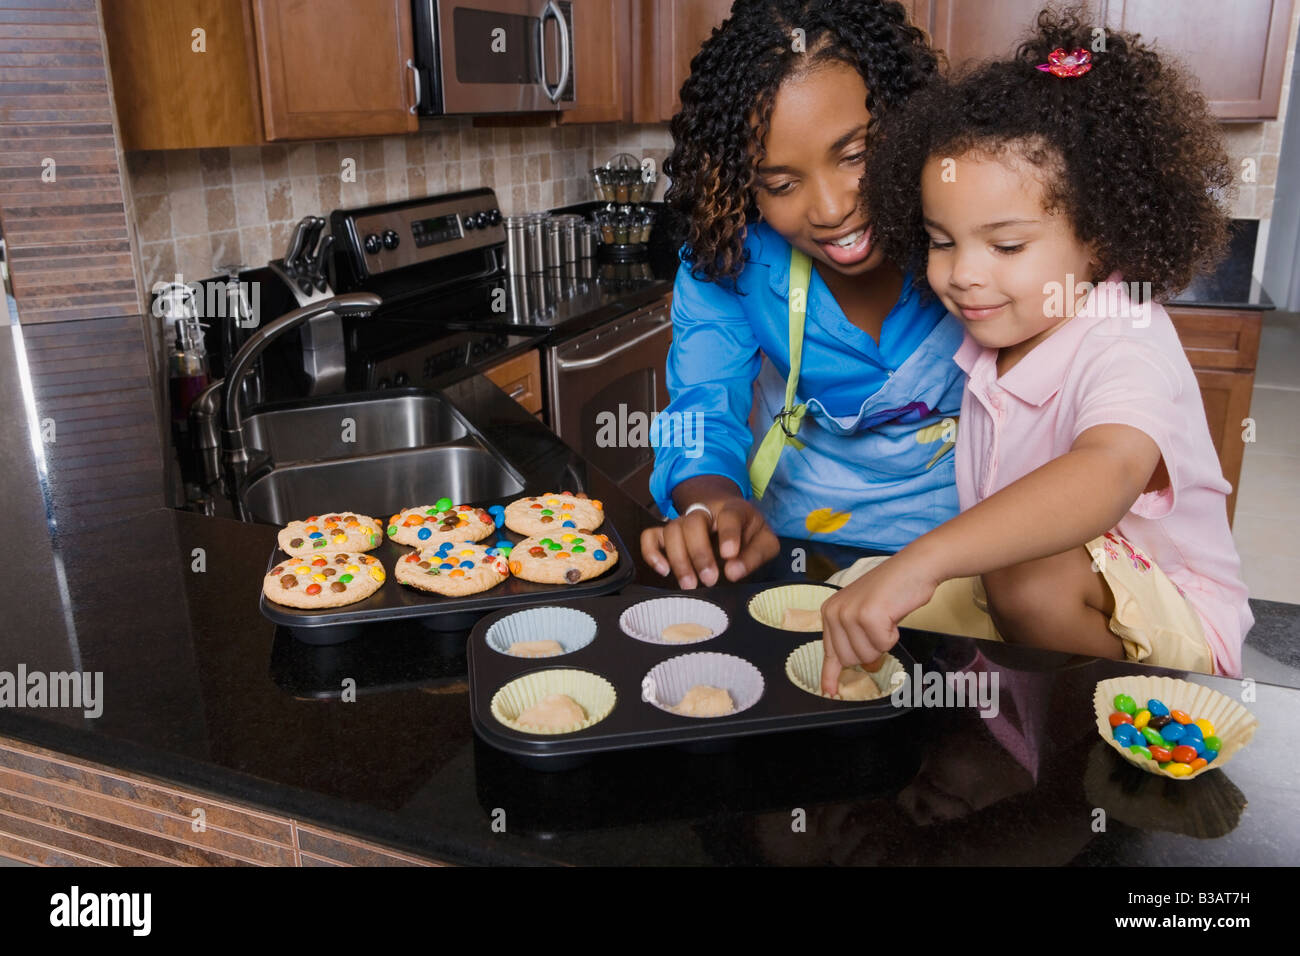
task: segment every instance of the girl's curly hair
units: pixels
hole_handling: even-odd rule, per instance
[[[920,183],[923,167],[931,157],[957,157],[969,152],[996,157],[1009,149],[1045,171],[1047,211],[1063,211],[1079,239],[1097,250],[1097,282],[1118,268],[1127,282],[1150,282],[1153,297],[1164,300],[1185,288],[1198,274],[1212,268],[1227,248],[1228,217],[1221,205],[1234,180],[1217,126],[1202,96],[1178,66],[1163,60],[1136,35],[1107,31],[1103,50],[1092,52],[1092,70],[1076,78],[1060,78],[1037,69],[1054,49],[1092,49],[1094,33],[1079,9],[1047,9],[1038,14],[1036,34],[1021,44],[1012,59],[982,63],[954,78],[937,81],[881,121],[870,143],[863,195],[877,239],[891,258],[911,270],[923,290],[930,240],[923,226]]]
[[[675,147],[663,167],[672,181],[665,202],[689,220],[685,257],[696,277],[712,281],[736,279],[743,267],[744,228],[759,215],[755,200],[756,171],[764,154],[763,144],[778,90],[786,79],[833,60],[847,63],[861,74],[868,92],[865,106],[873,116],[900,104],[936,74],[937,62],[923,32],[907,23],[904,7],[894,0],[736,0],[727,20],[716,28],[691,62],[691,73],[681,89],[681,109],[670,122]],[[804,53],[793,50],[794,29],[804,30]]]

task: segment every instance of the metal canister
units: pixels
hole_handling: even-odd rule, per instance
[[[548,219],[545,224],[546,235],[545,248],[545,266],[548,271],[559,269],[562,265],[564,260],[563,255],[563,231],[565,222],[557,217]]]
[[[527,230],[529,219],[525,216],[509,216],[504,219],[504,225],[506,234],[508,271],[512,275],[525,275],[529,272]]]
[[[562,248],[562,265],[569,265],[577,262],[579,256],[578,233],[584,223],[584,218],[576,214],[566,214],[556,217],[562,224],[561,228]]]
[[[575,225],[575,233],[577,238],[578,256],[580,260],[589,260],[594,258],[596,253],[597,237],[598,228],[595,223],[583,221]]]
[[[545,268],[545,222],[548,217],[544,214],[533,213],[527,216],[525,232],[526,240],[526,253],[525,257],[527,273],[542,273]]]

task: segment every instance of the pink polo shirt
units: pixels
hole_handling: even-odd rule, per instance
[[[1159,446],[1170,477],[1169,488],[1141,495],[1114,530],[1147,553],[1184,594],[1200,617],[1219,673],[1241,676],[1241,648],[1245,634],[1254,623],[1226,515],[1226,497],[1232,488],[1223,476],[1211,438],[1197,382],[1169,316],[1159,303],[1149,303],[1144,314],[1134,317],[1131,301],[1117,272],[1095,290],[1078,314],[1031,350],[1000,380],[996,374],[997,349],[982,348],[968,333],[953,359],[969,376],[962,403],[955,462],[959,503],[966,509],[1068,451],[1081,432],[1099,424],[1125,424],[1142,430]]]

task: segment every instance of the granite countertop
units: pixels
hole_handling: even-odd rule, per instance
[[[1259,224],[1258,220],[1239,219],[1233,220],[1228,254],[1211,275],[1199,277],[1185,290],[1169,302],[1173,305],[1203,308],[1216,308],[1266,311],[1275,309],[1275,305],[1265,289],[1252,275]]]
[[[0,735],[240,801],[433,858],[455,862],[650,863],[786,863],[1281,864],[1295,861],[1300,845],[1292,811],[1300,797],[1300,768],[1277,757],[1300,719],[1300,689],[1258,683],[1250,709],[1261,719],[1257,737],[1224,771],[1181,785],[1127,769],[1097,736],[1091,705],[1093,685],[1107,676],[1160,670],[917,632],[904,633],[904,645],[927,669],[999,675],[998,717],[985,720],[972,708],[919,709],[848,734],[812,730],[748,739],[709,755],[665,748],[602,756],[573,771],[540,774],[477,740],[470,726],[464,633],[432,633],[416,623],[380,627],[336,647],[308,647],[260,615],[257,594],[277,529],[159,508],[106,516],[92,528],[58,526],[58,473],[43,474],[34,456],[11,339],[0,336],[0,485],[9,529],[26,547],[23,586],[4,591],[0,670],[103,672],[103,712],[91,720],[79,710],[0,708]],[[484,378],[469,372],[444,392],[535,486],[576,482],[604,501],[610,522],[632,544],[653,519]],[[820,580],[859,555],[853,550],[785,540],[783,552],[759,578]],[[639,588],[664,584],[634,553]],[[1239,682],[1196,675],[1193,679],[1237,696]],[[807,548],[806,571],[791,573],[791,548]],[[355,703],[339,699],[344,676],[358,681]],[[1104,834],[1090,826],[1099,805],[1111,814]],[[506,833],[492,831],[493,810],[506,810]],[[807,813],[806,833],[790,828],[796,808]]]

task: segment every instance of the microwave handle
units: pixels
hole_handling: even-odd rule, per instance
[[[409,108],[410,114],[416,114],[423,97],[422,98],[420,71],[415,65],[412,59],[408,59],[405,64],[411,71],[414,81],[414,102]]]
[[[539,48],[544,44],[546,19],[552,18],[556,21],[561,57],[560,75],[553,92],[547,82],[545,60],[545,55],[541,59],[541,85],[548,98],[554,103],[558,102],[570,77],[572,64],[568,26],[567,22],[553,0],[548,0],[539,18]]]

